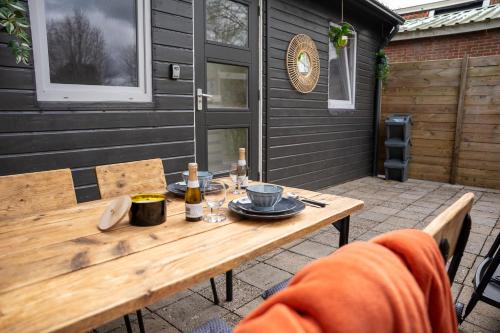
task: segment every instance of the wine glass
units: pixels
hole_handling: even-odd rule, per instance
[[[209,181],[206,186],[204,190],[204,199],[207,205],[210,209],[210,213],[204,216],[204,221],[211,223],[216,223],[224,221],[227,217],[222,213],[220,212],[220,208],[224,203],[226,199],[226,183],[219,181]]]

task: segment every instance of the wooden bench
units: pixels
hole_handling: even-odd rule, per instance
[[[71,207],[76,205],[77,201],[70,168],[57,170],[2,176],[0,178],[0,221],[6,220],[12,218],[48,211]]]
[[[97,182],[102,200],[127,194],[133,194],[149,192],[150,193],[165,193],[167,190],[167,184],[164,171],[163,164],[161,159],[152,159],[150,160],[145,160],[99,166],[96,167]]]

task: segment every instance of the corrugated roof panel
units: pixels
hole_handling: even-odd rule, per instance
[[[487,7],[477,8],[456,12],[439,15],[431,17],[419,18],[405,21],[405,23],[399,29],[400,33],[419,30],[423,30],[471,23],[476,22],[483,22],[483,21],[500,19],[500,4],[496,4]]]

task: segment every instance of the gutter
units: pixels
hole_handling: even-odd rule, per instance
[[[378,149],[379,127],[381,115],[382,93],[382,83],[380,79],[377,79],[375,90],[375,113],[374,136],[373,161],[372,176],[377,178],[378,174]],[[398,33],[399,29],[399,25],[395,25],[389,34],[381,45],[380,50],[382,50],[387,46],[394,36]]]

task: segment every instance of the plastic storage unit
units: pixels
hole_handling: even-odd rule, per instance
[[[409,164],[411,143],[410,139],[411,135],[411,115],[392,115],[385,118],[386,134],[386,139],[385,143],[386,153],[386,160],[384,163],[385,174],[386,180],[395,180],[403,182],[408,179],[408,170]]]

